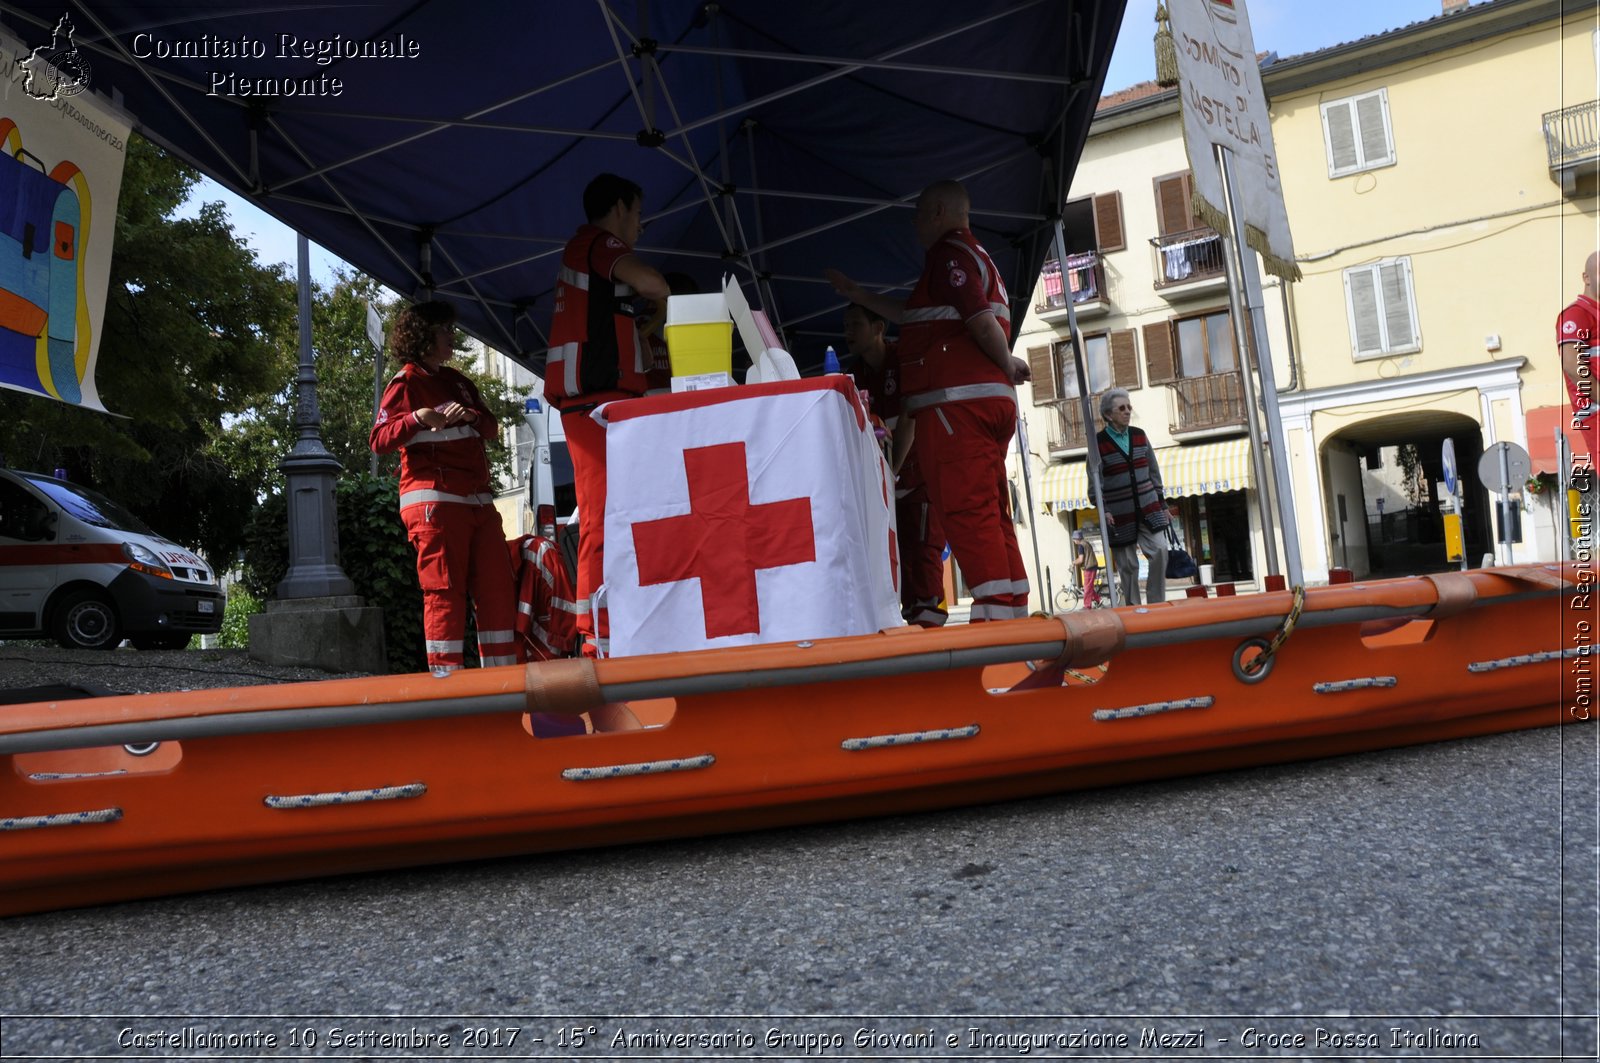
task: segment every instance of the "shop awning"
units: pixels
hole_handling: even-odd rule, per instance
[[[1156,450],[1166,496],[1173,497],[1209,494],[1248,489],[1253,485],[1251,456],[1248,436],[1223,441],[1163,448]]]
[[[1570,458],[1583,462],[1588,450],[1579,433],[1572,429],[1567,408],[1562,406],[1546,406],[1529,410],[1526,416],[1528,451],[1534,473],[1560,473],[1561,467],[1556,440],[1556,428],[1561,425],[1566,436]]]
[[[1155,456],[1161,471],[1166,494],[1169,498],[1217,493],[1247,489],[1253,485],[1248,437],[1215,442],[1158,448]],[[1074,510],[1092,508],[1085,461],[1049,466],[1042,479],[1041,501],[1052,508]]]

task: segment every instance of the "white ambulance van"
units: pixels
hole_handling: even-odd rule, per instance
[[[575,551],[576,532],[576,499],[573,467],[559,411],[551,408],[540,398],[527,398],[525,402],[525,420],[534,434],[527,486],[527,506],[534,515],[534,534],[559,542],[567,529]]]
[[[197,555],[157,534],[123,507],[95,491],[42,474],[0,468],[0,639],[52,637],[66,648],[113,649],[126,637],[139,649],[176,649],[185,646],[192,635],[219,632],[223,620],[225,597],[210,566]]]

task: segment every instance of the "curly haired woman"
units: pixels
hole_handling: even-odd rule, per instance
[[[391,353],[402,366],[387,385],[369,442],[378,454],[401,450],[399,503],[401,516],[417,554],[418,574],[424,597],[424,626],[428,665],[437,675],[463,667],[468,598],[475,610],[479,658],[484,667],[516,663],[520,659],[515,632],[515,582],[508,548],[494,495],[484,443],[498,438],[499,427],[471,379],[445,364],[453,356],[454,310],[446,303],[435,301],[412,306],[401,312],[390,339]]]

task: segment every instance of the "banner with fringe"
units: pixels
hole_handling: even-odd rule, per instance
[[[1261,254],[1268,273],[1298,281],[1301,272],[1296,264],[1268,113],[1245,0],[1168,0],[1167,5],[1175,51],[1186,147],[1193,175],[1195,215],[1218,232],[1229,233],[1220,173],[1212,147],[1217,144],[1232,150],[1234,158],[1234,192],[1248,245]]]

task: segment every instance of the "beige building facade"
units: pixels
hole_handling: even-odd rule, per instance
[[[1265,277],[1261,313],[1274,370],[1300,554],[1307,582],[1324,581],[1336,566],[1365,577],[1447,568],[1444,441],[1453,446],[1468,561],[1554,559],[1567,549],[1563,472],[1553,431],[1570,413],[1554,344],[1554,317],[1577,294],[1583,258],[1600,243],[1595,178],[1600,18],[1595,7],[1548,0],[1491,0],[1360,41],[1262,65],[1301,282],[1287,285]],[[1246,388],[1228,306],[1222,242],[1189,211],[1186,157],[1175,93],[1144,85],[1103,100],[1065,207],[1066,259],[1047,266],[1015,347],[1032,362],[1036,383],[1019,394],[1031,454],[1026,483],[1015,461],[1025,555],[1038,542],[1037,600],[1070,578],[1072,528],[1099,529],[1083,467],[1088,440],[1071,371],[1071,319],[1082,338],[1091,397],[1122,385],[1154,446],[1184,543],[1213,582],[1257,588],[1268,571],[1285,571],[1282,537],[1268,541],[1261,470],[1245,426]],[[1495,498],[1476,474],[1481,453],[1502,441],[1532,452],[1533,477],[1514,485],[1511,547],[1499,546]]]

